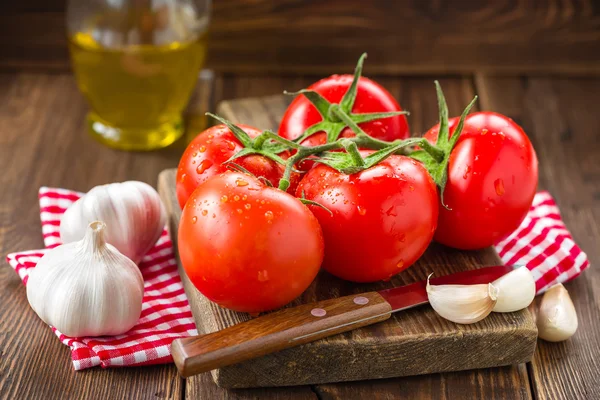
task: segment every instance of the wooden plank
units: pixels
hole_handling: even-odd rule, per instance
[[[523,73],[584,74],[598,75],[600,68],[600,31],[598,27],[599,3],[591,0],[543,1],[508,0],[388,1],[372,1],[366,6],[363,0],[308,1],[290,0],[276,1],[221,0],[214,1],[208,66],[222,72],[249,73],[307,73],[328,74],[352,69],[359,54],[368,50],[373,74],[413,74],[472,73],[477,70],[515,74]],[[64,23],[64,0],[42,1],[38,0],[33,4],[21,5],[15,1],[0,5],[0,47],[2,51],[0,68],[43,68],[62,70],[69,68]]]
[[[592,267],[575,280],[565,285],[573,299],[579,318],[578,332],[568,341],[561,343],[550,343],[539,340],[534,360],[529,367],[531,380],[536,397],[542,399],[554,399],[558,398],[583,399],[600,398],[600,387],[597,381],[600,368],[600,272],[597,267],[600,262],[600,251],[598,247],[600,240],[600,175],[598,129],[600,118],[594,102],[600,95],[600,79],[563,79],[529,78],[518,79],[479,75],[476,80],[477,89],[481,96],[481,107],[506,114],[521,124],[532,140],[538,154],[540,165],[540,189],[549,190],[558,203],[563,219],[576,241],[588,255]]]
[[[166,150],[150,153],[128,153],[112,150],[97,143],[86,133],[85,115],[87,108],[72,77],[22,74],[2,74],[0,78],[0,133],[0,182],[4,190],[0,191],[0,253],[2,257],[9,252],[43,247],[39,217],[37,190],[43,185],[63,187],[85,191],[96,185],[130,179],[142,180],[154,185],[159,170],[176,165],[185,143],[180,143]],[[72,368],[69,350],[34,313],[28,305],[25,289],[16,273],[2,260],[0,264],[0,380],[0,398],[49,398],[152,398],[181,399],[183,390],[182,381],[173,365],[139,368],[99,369],[75,373]],[[210,95],[210,86],[200,91]]]
[[[494,313],[481,322],[471,325],[457,325],[441,318],[431,308],[422,307],[395,314],[387,321],[248,361],[212,371],[213,378],[218,385],[227,388],[287,386],[416,375],[524,363],[532,359],[538,332],[528,310],[507,314]],[[498,265],[502,263],[493,249],[469,252],[458,252],[433,243],[420,260],[408,270],[393,278],[391,282],[359,285],[344,281],[322,272],[303,295],[291,304],[296,305],[411,283],[423,279],[433,270],[442,275],[484,265]],[[180,264],[179,269],[198,329],[201,334],[214,332],[250,319],[249,315],[220,308],[200,294],[186,276]],[[177,232],[181,212],[175,194],[175,168],[161,172],[159,179],[159,191],[170,216],[171,232]]]
[[[413,397],[428,398],[427,393],[433,393],[435,397],[443,397],[451,393],[463,393],[466,398],[489,398],[494,393],[500,393],[507,398],[530,398],[530,392],[526,370],[523,366],[510,367],[425,376],[361,383],[349,383],[317,386],[314,390],[324,398],[357,398],[376,395],[382,398],[393,398],[401,394]],[[432,79],[409,79],[385,78],[377,80],[391,91],[398,100],[413,113],[409,119],[413,132],[423,132],[437,121],[437,105]],[[307,78],[255,77],[226,76],[217,80],[217,98],[229,98],[280,93],[283,89],[296,90],[311,83],[315,79]],[[442,83],[452,112],[456,114],[469,101],[473,94],[472,85],[470,79],[442,79]],[[262,128],[276,129],[278,124],[260,112],[247,114],[242,117],[246,123],[249,118],[261,118],[256,125]],[[262,107],[274,114],[279,113],[283,105],[277,105],[277,95],[263,101]],[[221,107],[219,111],[228,113],[225,102],[225,108]],[[196,313],[202,313],[198,307]]]
[[[429,375],[379,380],[334,384],[320,385],[315,388],[315,392],[323,399],[337,399],[342,400],[367,398],[388,399],[401,399],[405,398],[425,400],[435,399],[446,400],[469,399],[467,400],[514,399],[530,399],[531,395],[525,363],[515,366],[509,366],[497,368]]]

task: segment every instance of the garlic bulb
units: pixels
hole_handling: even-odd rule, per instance
[[[538,336],[542,339],[552,342],[564,341],[572,336],[576,331],[578,327],[578,320],[574,305],[567,291],[560,283],[549,288],[542,298],[537,314],[537,318]]]
[[[528,307],[532,302],[536,293],[536,284],[531,272],[527,267],[523,266],[508,273],[491,283],[499,290],[496,303],[492,311],[497,312],[514,312]]]
[[[84,238],[80,241],[61,245],[48,251],[30,272],[26,288],[28,300],[32,308],[44,322],[55,327],[62,333],[72,337],[111,335],[121,334],[131,329],[137,322],[141,314],[144,284],[141,272],[133,262],[104,240],[105,224],[98,220],[89,225]]]
[[[496,303],[498,292],[497,288],[491,284],[461,285],[430,285],[428,276],[426,289],[431,306],[442,317],[456,323],[463,324],[469,324],[477,322],[489,315]]]
[[[69,207],[62,217],[60,225],[60,235],[64,244],[80,240],[84,237],[88,224],[97,220],[103,221],[107,224],[106,241],[114,246],[122,253],[137,264],[156,242],[163,231],[166,221],[166,215],[158,193],[148,184],[136,181],[129,181],[121,183],[114,183],[95,187]]]

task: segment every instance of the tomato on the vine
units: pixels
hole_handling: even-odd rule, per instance
[[[296,195],[321,204],[331,212],[316,206],[309,206],[322,226],[325,243],[325,256],[322,268],[343,279],[358,282],[370,282],[388,279],[410,266],[423,254],[432,239],[436,227],[438,215],[438,198],[436,184],[422,164],[407,157],[393,155],[373,166],[360,172],[348,175],[322,164],[318,164],[305,175],[298,186]]]
[[[176,178],[176,191],[179,204],[183,208],[187,200],[197,187],[211,177],[224,172],[230,168],[224,163],[244,148],[240,142],[226,125],[222,124],[209,128],[200,134],[189,144],[180,160]],[[235,163],[256,176],[266,178],[275,188],[283,174],[284,166],[268,158],[258,154],[249,154],[236,159]],[[259,136],[261,131],[248,125],[237,125],[252,138]],[[299,176],[294,174],[291,181],[293,189],[299,180]]]
[[[178,235],[178,245],[181,261],[187,275],[198,290],[210,300],[232,310],[255,313],[279,308],[300,295],[312,282],[319,270],[323,257],[324,246],[322,233],[317,219],[300,200],[285,192],[267,186],[255,177],[237,172],[228,171],[207,180],[194,191],[183,210]]]
[[[461,249],[475,249],[487,247],[505,238],[517,228],[525,217],[532,203],[538,183],[538,161],[532,145],[522,128],[511,119],[503,115],[491,112],[476,112],[466,117],[462,131],[454,148],[450,154],[447,180],[442,199],[449,209],[441,207],[437,231],[434,239],[442,244]],[[426,133],[425,138],[434,144],[438,135],[439,125],[435,125]],[[453,117],[449,122],[451,136],[459,120]]]
[[[298,141],[304,146],[312,147],[333,142],[339,138],[355,137],[355,131],[348,126],[348,121],[344,121],[332,111],[332,106],[338,106],[349,120],[360,127],[367,136],[380,140],[389,142],[410,137],[406,114],[391,94],[384,88],[372,80],[361,76],[363,63],[366,57],[366,53],[359,58],[354,75],[334,75],[323,79],[300,91],[297,96],[287,108],[280,124],[278,134],[284,138]],[[304,160],[298,165],[301,170],[309,170],[313,165],[313,160]]]
[[[315,107],[303,94],[295,98],[286,110],[280,125],[278,133],[282,137],[293,140],[301,136],[311,126],[323,120],[323,118]],[[352,111],[354,113],[368,113],[402,111],[401,107],[391,94],[384,88],[375,82],[362,76],[358,83],[358,88]],[[383,140],[390,141],[407,138],[410,134],[407,120],[404,114],[362,123],[358,125],[370,136]],[[353,78],[353,75],[334,75],[316,82],[307,88],[320,94],[331,103],[339,103],[349,88]],[[321,132],[315,134],[310,144],[315,145],[325,143],[326,139],[325,133]],[[339,137],[352,137],[355,133],[346,126]]]

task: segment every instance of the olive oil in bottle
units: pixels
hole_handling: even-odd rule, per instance
[[[149,150],[164,147],[175,141],[183,134],[182,113],[196,83],[199,70],[204,63],[207,41],[206,32],[188,41],[177,41],[164,44],[140,44],[105,47],[95,40],[91,33],[77,32],[69,36],[69,41],[72,63],[79,87],[89,103],[91,111],[88,117],[88,123],[91,133],[102,142],[116,148],[127,150]]]

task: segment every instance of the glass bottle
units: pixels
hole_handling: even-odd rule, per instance
[[[98,140],[112,147],[125,150],[150,150],[165,147],[177,140],[183,133],[182,113],[195,85],[199,71],[205,60],[210,9],[210,0],[69,0],[67,11],[67,25],[71,60],[79,88],[86,98],[91,109],[87,118],[89,131]]]

